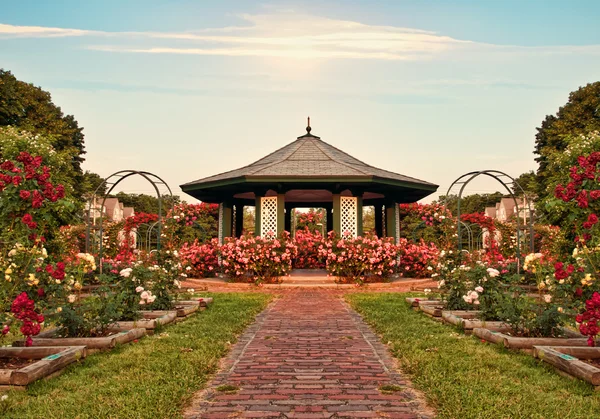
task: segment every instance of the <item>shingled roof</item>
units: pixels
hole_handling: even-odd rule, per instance
[[[425,196],[437,190],[437,185],[411,177],[374,167],[359,160],[323,141],[317,136],[311,134],[309,126],[305,135],[299,137],[294,141],[257,161],[244,167],[194,181],[181,185],[183,191],[197,197],[193,192],[233,183],[262,182],[267,180],[275,182],[309,182],[314,183],[320,180],[332,182],[340,181],[361,182],[377,180],[388,182],[410,188],[421,189],[427,192]]]

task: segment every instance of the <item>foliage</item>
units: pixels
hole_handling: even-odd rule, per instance
[[[440,252],[434,243],[427,243],[423,240],[417,243],[412,243],[405,239],[401,238],[398,245],[398,251],[399,259],[398,272],[400,276],[414,278],[425,278],[432,274],[433,268],[437,263],[437,259]]]
[[[586,85],[571,93],[566,104],[560,107],[556,115],[548,115],[537,130],[534,153],[539,166],[537,172],[537,194],[540,199],[545,200],[552,196],[552,190],[556,182],[554,178],[555,174],[563,172],[572,164],[562,165],[557,172],[554,162],[556,156],[567,150],[573,141],[584,140],[582,136],[590,132],[600,130],[600,81]],[[551,209],[541,205],[538,210],[546,217]]]
[[[52,177],[52,182],[61,186],[62,195],[61,205],[53,205],[47,209],[45,218],[52,221],[53,227],[46,233],[46,239],[53,240],[55,229],[59,226],[73,223],[77,218],[77,214],[81,206],[75,202],[72,180],[74,175],[71,169],[72,153],[67,150],[56,151],[52,145],[51,139],[47,136],[37,135],[18,130],[12,127],[0,127],[0,162],[9,161],[14,161],[25,153],[43,162],[37,169],[43,177],[42,179]],[[29,190],[32,194],[34,189],[41,189],[45,187],[45,180],[41,180],[39,185],[30,184],[35,183],[40,179],[23,179],[24,182],[30,182],[29,186],[20,184],[19,188],[24,189],[31,186]],[[23,177],[24,173],[15,173],[9,170],[12,175]],[[6,174],[6,170],[1,173]]]
[[[72,115],[64,115],[61,109],[53,103],[50,93],[29,83],[18,80],[11,72],[0,69],[0,126],[11,126],[50,138],[52,147],[58,152],[71,154],[72,158],[68,160],[70,166],[67,171],[71,178],[69,182],[63,184],[72,186],[77,197],[82,195],[80,188],[82,175],[81,164],[84,160],[82,156],[85,154],[83,129],[78,124]]]
[[[325,258],[322,253],[322,251],[326,246],[324,237],[321,234],[320,230],[311,232],[307,225],[303,230],[296,230],[294,243],[296,244],[297,248],[296,256],[293,261],[293,267],[297,269],[321,269],[325,268]]]
[[[139,194],[119,192],[119,193],[110,196],[118,199],[126,207],[133,207],[136,212],[140,212],[158,214],[159,210],[159,200],[156,196],[144,194]],[[164,195],[162,197],[162,214],[163,216],[169,212],[174,206],[180,204],[181,200],[179,196]]]
[[[307,229],[310,233],[315,233],[317,232],[322,233],[326,229],[324,224],[326,223],[325,219],[326,215],[325,210],[321,208],[310,208],[308,211],[304,212],[294,210],[293,216],[297,217],[296,218],[296,231],[301,230]]]
[[[287,232],[283,232],[280,237],[275,239],[263,238],[258,236],[254,237],[228,238],[220,250],[223,272],[235,280],[240,280],[259,284],[263,282],[277,282],[281,276],[289,275],[292,267],[292,262],[297,250]]]
[[[495,193],[477,194],[462,196],[460,206],[461,210],[461,214],[476,213],[484,213],[486,207],[495,206],[505,195],[500,192],[493,192]],[[458,195],[441,195],[438,200],[439,204],[444,205],[452,214],[456,216],[458,203]]]
[[[326,259],[326,268],[329,274],[336,276],[339,280],[353,282],[359,285],[375,279],[379,281],[390,277],[397,270],[397,263],[398,247],[393,243],[393,239],[389,238],[380,239],[375,236],[365,236],[353,238],[338,238],[334,232],[330,232],[325,248],[321,249],[321,253]]]
[[[49,263],[47,249],[45,248],[46,236],[51,235],[58,227],[58,222],[52,215],[59,213],[63,206],[69,207],[65,198],[65,190],[62,185],[52,183],[51,170],[44,163],[43,156],[33,156],[26,152],[22,152],[13,160],[4,160],[0,165],[0,250],[0,268],[4,275],[4,281],[0,282],[0,321],[3,325],[3,336],[8,332],[8,326],[11,321],[16,320],[21,323],[21,331],[27,338],[27,343],[31,344],[31,336],[38,334],[45,317],[40,312],[42,302],[49,285],[64,278],[64,262],[58,262],[55,266]]]
[[[428,405],[436,410],[436,418],[443,419],[553,418],[562,417],[573,419],[593,418],[600,416],[600,394],[588,383],[563,377],[530,355],[507,350],[496,345],[482,343],[479,339],[467,336],[411,310],[405,302],[406,294],[390,293],[356,293],[345,296],[349,302],[374,329],[401,364],[403,373],[407,374],[414,386],[425,393]]]
[[[209,242],[202,243],[197,240],[191,243],[184,243],[179,251],[182,263],[185,267],[187,274],[195,278],[203,278],[217,275],[219,266],[219,248],[218,239],[213,239]]]
[[[564,138],[565,148],[561,152],[549,153],[546,158],[548,169],[547,180],[548,184],[546,193],[540,196],[537,208],[542,214],[545,221],[550,224],[559,226],[565,230],[568,239],[573,240],[577,226],[579,214],[576,206],[569,204],[570,198],[576,187],[580,193],[581,186],[573,182],[571,175],[572,170],[578,171],[582,169],[578,161],[581,156],[587,156],[600,149],[600,133],[594,132],[584,136],[570,136]],[[589,191],[588,181],[582,188]],[[570,190],[567,186],[572,183]],[[557,192],[557,185],[561,185]],[[566,193],[567,200],[563,199]]]
[[[422,240],[428,243],[433,243],[440,248],[449,248],[454,246],[454,239],[453,235],[456,228],[456,222],[449,210],[444,206],[438,203],[426,204],[413,203],[413,204],[399,204],[400,218],[400,231],[401,237],[416,243]]]
[[[107,353],[90,354],[83,360],[67,368],[63,374],[50,380],[39,380],[29,386],[27,392],[10,392],[9,399],[12,403],[2,417],[8,419],[31,419],[46,418],[51,419],[74,418],[120,418],[127,417],[140,419],[169,418],[181,418],[184,407],[196,392],[203,388],[219,367],[219,360],[226,355],[239,335],[266,306],[271,296],[264,294],[247,294],[226,293],[207,295],[215,298],[209,309],[180,323],[169,325],[165,332],[141,339],[136,343],[121,346]]]
[[[537,174],[532,170],[527,172],[523,173],[515,179],[516,183],[521,187],[513,187],[513,194],[517,197],[521,197],[521,198],[525,195],[530,198],[537,197]]]
[[[181,203],[176,205],[168,213],[165,219],[165,225],[163,232],[167,236],[174,248],[186,243],[191,243],[195,241],[205,242],[217,237],[218,233],[218,205],[202,203],[194,204]]]

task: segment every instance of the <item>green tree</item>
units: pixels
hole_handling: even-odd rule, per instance
[[[11,126],[46,136],[50,138],[52,147],[58,152],[68,151],[72,156],[70,161],[71,171],[73,175],[70,183],[73,187],[76,196],[81,198],[82,192],[80,188],[83,174],[81,164],[84,160],[84,135],[77,122],[72,115],[64,115],[61,109],[53,103],[50,93],[32,84],[18,80],[11,72],[0,69],[0,126]]]
[[[495,206],[505,195],[500,192],[493,192],[495,193],[481,194],[475,194],[463,196],[461,200],[461,214],[480,213],[484,212],[486,207]],[[438,202],[446,206],[455,217],[457,215],[458,197],[457,195],[448,195],[450,196],[440,195]]]
[[[100,189],[96,189],[104,182],[104,179],[99,175],[93,172],[85,171],[82,177],[82,183],[80,189],[84,198],[88,198],[96,192],[97,195],[100,196],[104,195],[106,191],[106,185],[103,185]]]
[[[535,160],[539,165],[537,172],[537,185],[536,190],[538,197],[543,198],[551,194],[554,186],[550,180],[552,172],[549,166],[549,156],[554,153],[564,151],[568,143],[566,139],[567,136],[574,136],[600,130],[600,82],[595,82],[586,85],[571,93],[567,103],[559,109],[556,115],[548,115],[537,129],[534,154],[538,156]]]
[[[523,195],[523,190],[528,197],[535,197],[537,190],[537,178],[536,174],[533,170],[523,173],[514,180],[521,186],[522,190],[518,188],[513,188],[513,193],[517,196],[521,197]]]
[[[159,202],[157,197],[145,194],[136,194],[120,192],[115,195],[111,195],[111,197],[116,197],[126,207],[133,207],[136,213],[143,212],[153,214],[158,214]],[[179,196],[176,195],[172,196],[162,196],[162,212],[164,216],[172,206],[179,204],[181,200]]]

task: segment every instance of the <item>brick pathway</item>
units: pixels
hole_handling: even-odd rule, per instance
[[[256,322],[244,333],[208,389],[200,393],[185,414],[186,418],[322,418],[428,418],[427,411],[404,380],[393,368],[393,361],[384,347],[357,314],[353,311],[333,292],[306,289],[288,292],[257,317]],[[390,395],[379,391],[380,386],[392,384],[403,388]],[[235,386],[239,390],[233,394],[226,394],[218,388],[223,385]]]

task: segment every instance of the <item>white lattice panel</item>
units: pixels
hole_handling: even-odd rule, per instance
[[[277,197],[261,197],[261,237],[275,237],[277,233]]]
[[[340,197],[341,226],[341,230],[342,236],[346,237],[350,237],[354,238],[357,237],[358,215],[358,198],[354,197]]]

